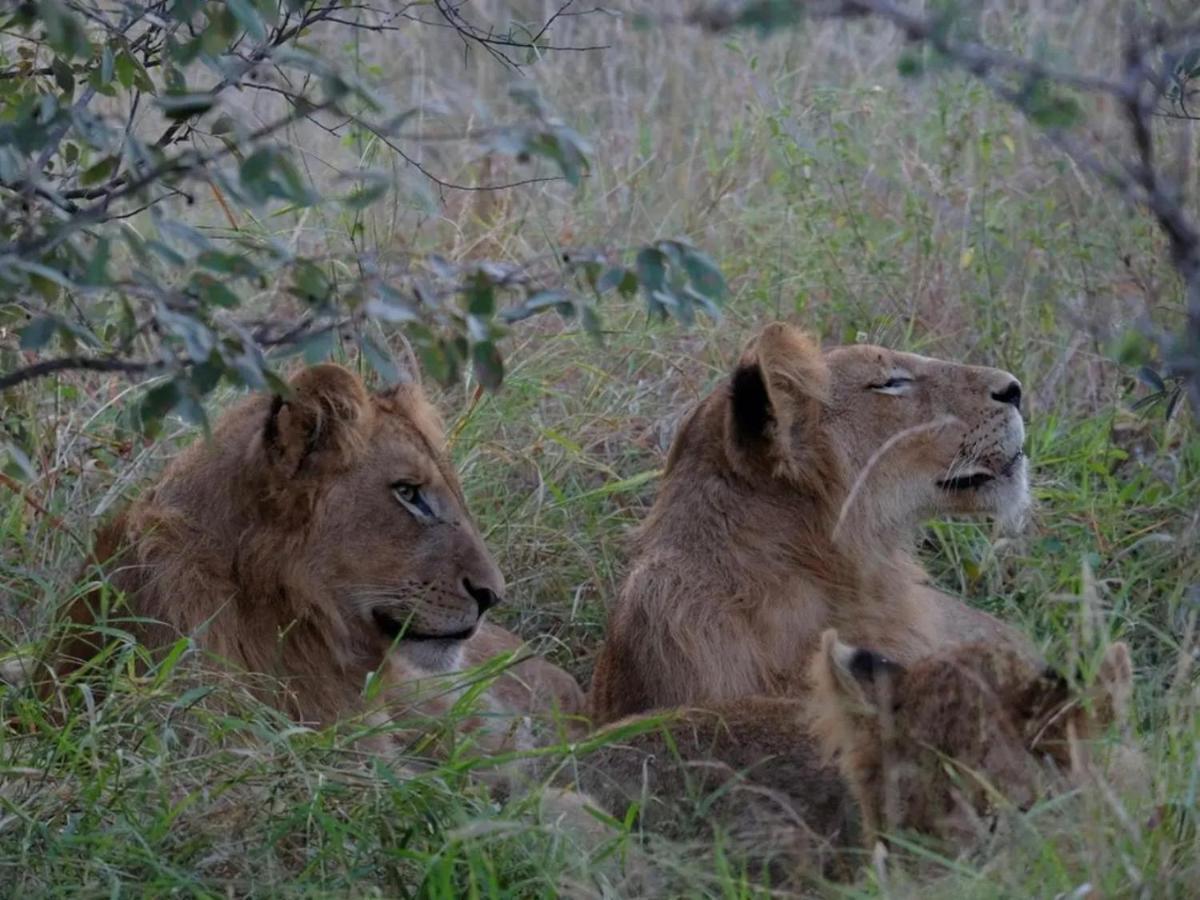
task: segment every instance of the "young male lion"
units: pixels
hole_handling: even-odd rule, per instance
[[[128,606],[108,617],[150,647],[168,647],[184,635],[236,670],[263,675],[277,688],[269,698],[301,721],[324,725],[362,709],[364,686],[372,672],[383,674],[382,708],[403,707],[407,689],[421,676],[448,672],[520,648],[520,640],[482,617],[503,598],[504,580],[471,518],[446,448],[441,424],[418,384],[408,383],[371,395],[357,376],[335,365],[318,365],[294,376],[287,397],[248,396],[220,417],[210,438],[190,445],[131,507],[100,533],[94,553],[108,583],[126,596]],[[492,706],[502,713],[579,712],[583,696],[572,676],[537,658],[519,663],[498,679],[490,691]],[[72,604],[54,665],[60,677],[87,661],[105,641],[95,628],[103,591],[97,590]]]
[[[698,839],[708,848],[719,831],[736,860],[765,869],[770,882],[796,884],[817,874],[846,875],[859,848],[871,850],[877,842],[909,831],[939,843],[950,856],[972,849],[992,832],[997,818],[1028,807],[1063,788],[1085,785],[1093,743],[1125,714],[1132,687],[1132,668],[1126,644],[1108,647],[1091,686],[1081,689],[1009,646],[992,643],[961,644],[902,666],[869,649],[847,646],[829,629],[810,664],[809,691],[804,697],[751,697],[624,719],[599,732],[600,749],[580,755],[570,771],[570,783],[582,796],[621,819],[635,805],[640,829],[678,840]],[[549,808],[569,808],[555,794]]]
[[[749,694],[785,694],[795,689],[823,629],[833,626],[857,644],[871,646],[899,661],[912,661],[952,642],[1007,640],[1026,647],[1025,639],[1007,625],[933,588],[911,552],[920,520],[937,514],[989,514],[1018,518],[1028,502],[1020,385],[1011,374],[863,345],[821,351],[813,339],[792,326],[775,322],[749,342],[731,376],[690,414],[673,442],[657,501],[637,535],[630,572],[610,613],[606,644],[598,657],[592,685],[593,717],[599,723],[647,709],[713,702]]]

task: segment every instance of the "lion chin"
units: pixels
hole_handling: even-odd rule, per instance
[[[1030,505],[1021,384],[1009,373],[865,345],[821,349],[813,338],[792,326],[776,322],[750,340],[728,379],[691,411],[674,438],[658,498],[636,537],[629,573],[610,614],[606,641],[597,661],[591,694],[593,716],[599,723],[652,708],[716,701],[749,694],[788,694],[804,682],[803,673],[824,628],[835,627],[849,639],[905,663],[951,643],[1005,641],[1033,656],[1026,639],[1005,624],[932,588],[913,553],[921,521],[934,516],[993,516],[1005,528],[1019,528]]]
[[[286,397],[249,396],[219,417],[210,440],[197,441],[175,459],[135,503],[100,532],[91,563],[126,598],[122,626],[150,648],[169,647],[182,636],[191,637],[206,656],[257,676],[264,698],[306,723],[321,725],[370,711],[362,688],[381,672],[389,685],[375,695],[389,717],[404,716],[411,681],[479,665],[505,653],[513,662],[483,697],[487,712],[519,716],[579,713],[583,695],[571,675],[528,653],[520,639],[484,618],[504,596],[504,579],[480,536],[447,453],[442,424],[417,383],[404,383],[373,395],[351,371],[324,364],[297,373]],[[100,590],[72,602],[52,663],[61,679],[94,655],[104,645]],[[437,715],[449,704],[444,699],[422,709]]]

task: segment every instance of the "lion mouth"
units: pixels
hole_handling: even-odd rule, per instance
[[[950,478],[937,481],[937,485],[944,490],[951,491],[963,491],[977,489],[995,480],[999,477],[1007,477],[1012,475],[1024,455],[1023,451],[1018,451],[996,472],[982,469]]]
[[[406,641],[430,641],[434,640],[457,641],[467,640],[475,633],[476,625],[450,632],[441,633],[423,632],[407,627],[408,619],[397,619],[384,610],[377,609],[372,611],[372,617],[382,633],[391,641],[399,640]]]

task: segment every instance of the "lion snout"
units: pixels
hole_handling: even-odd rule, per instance
[[[467,594],[476,601],[480,618],[491,608],[503,602],[502,595],[485,585],[477,585],[465,576],[462,582]]]

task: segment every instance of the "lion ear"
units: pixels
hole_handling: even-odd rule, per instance
[[[798,425],[801,431],[815,426],[828,391],[829,373],[817,342],[805,332],[784,323],[772,323],[747,344],[731,378],[730,389],[731,404],[730,427],[735,443],[743,448],[772,447],[779,461],[792,460],[796,448],[792,446]]]
[[[823,632],[818,663],[822,670],[814,680],[817,690],[826,701],[842,707],[844,712],[854,715],[873,712],[879,699],[879,692],[885,680],[893,677],[903,669],[900,665],[872,650],[848,645],[839,640],[836,630],[830,629]]]
[[[863,837],[871,840],[883,823],[884,809],[877,789],[881,742],[890,725],[892,682],[904,669],[876,652],[842,643],[835,629],[828,629],[821,635],[821,646],[810,665],[809,677],[812,690],[808,707],[808,724],[824,758],[837,764],[857,801],[862,819]]]
[[[840,641],[836,630],[830,629],[822,633],[820,649],[810,665],[809,673],[812,690],[810,708],[813,730],[826,756],[832,758],[849,753],[868,744],[877,738],[878,724],[877,719],[881,706],[889,709],[894,678],[904,670],[902,666],[871,650],[850,646]]]
[[[370,407],[368,395],[360,379],[344,368],[329,363],[304,369],[290,380],[288,396],[277,396],[273,399],[263,433],[263,447],[272,470],[285,479],[313,476],[320,477],[345,468],[355,459],[363,443],[364,419]]]

